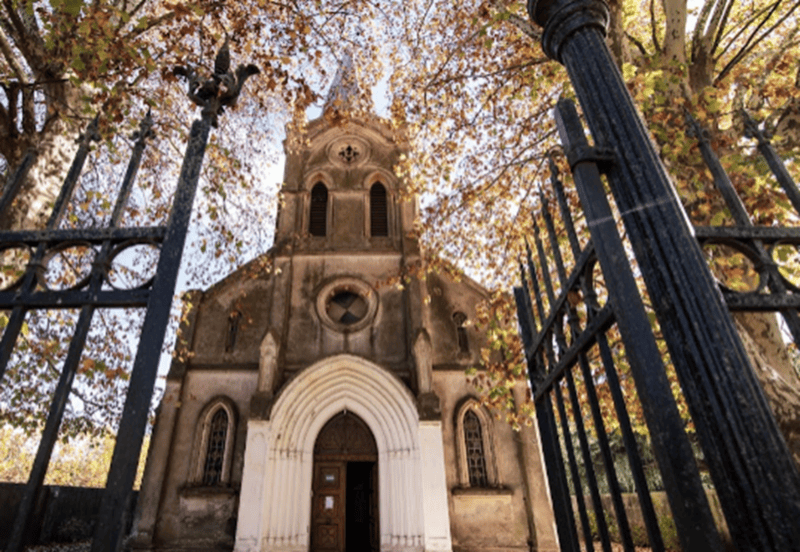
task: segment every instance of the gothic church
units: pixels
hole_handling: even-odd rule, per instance
[[[424,262],[413,228],[418,209],[417,198],[404,196],[393,170],[401,155],[411,155],[400,135],[376,117],[358,115],[349,107],[357,89],[348,64],[340,68],[325,105],[326,114],[287,136],[285,177],[273,248],[207,290],[188,293],[179,341],[156,422],[129,546],[135,550],[182,551],[216,550],[305,552],[556,551],[557,545],[535,428],[515,432],[481,407],[464,369],[479,365],[482,338],[471,323],[487,291],[467,278],[457,281],[437,273],[397,286],[397,278]],[[515,392],[519,401],[525,393],[522,384]]]

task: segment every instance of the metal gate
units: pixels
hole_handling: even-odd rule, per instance
[[[796,311],[800,302],[769,256],[775,243],[800,245],[798,229],[754,227],[699,128],[690,122],[717,185],[735,220],[736,227],[691,228],[604,41],[604,31],[608,19],[606,3],[598,0],[529,1],[530,18],[543,27],[543,50],[567,69],[596,145],[589,146],[573,103],[560,101],[556,111],[558,128],[591,239],[581,245],[559,176],[553,173],[552,186],[574,266],[567,271],[547,199],[542,197],[541,215],[548,236],[549,254],[536,226],[533,235],[540,271],[529,247],[522,285],[515,294],[561,550],[594,550],[592,524],[603,550],[611,551],[610,533],[617,532],[625,550],[634,550],[633,540],[598,394],[601,385],[613,405],[652,550],[665,550],[620,380],[621,367],[632,376],[681,546],[686,552],[723,549],[692,450],[665,371],[664,352],[659,349],[616,223],[621,219],[656,316],[737,551],[800,550],[800,475],[780,434],[727,309],[781,312],[795,340],[800,335]],[[708,267],[699,244],[722,241],[747,254],[759,268],[764,285],[754,293],[740,294],[719,288]],[[800,206],[800,193],[765,138],[751,122],[749,129],[796,209]],[[603,272],[608,301],[601,306],[592,273],[596,263]],[[605,479],[616,524],[608,523],[597,479]],[[615,216],[607,199],[603,174],[620,214]],[[624,344],[624,357],[610,342],[616,331]],[[589,440],[596,437],[601,462],[594,462]],[[549,273],[553,266],[558,277],[558,295]]]
[[[129,513],[129,504],[151,403],[162,344],[167,325],[192,208],[210,130],[226,106],[235,102],[246,79],[259,71],[253,65],[240,66],[231,72],[227,41],[217,54],[213,75],[205,79],[191,67],[177,67],[174,73],[187,79],[190,100],[202,107],[202,117],[192,124],[178,183],[168,220],[165,226],[122,228],[118,226],[132,188],[152,126],[150,113],[142,121],[108,227],[102,228],[58,229],[72,197],[93,142],[98,140],[96,118],[80,138],[79,147],[44,230],[0,232],[0,252],[11,250],[27,252],[29,259],[23,273],[0,291],[0,310],[9,310],[8,321],[0,343],[0,385],[28,311],[42,309],[80,309],[77,324],[66,355],[35,459],[13,526],[7,552],[20,552],[30,539],[31,518],[39,496],[95,310],[99,308],[143,307],[147,309],[143,323],[99,516],[96,522],[92,548],[93,552],[106,552],[119,549]],[[153,244],[160,250],[154,277],[135,289],[115,289],[108,284],[109,268],[116,255],[137,244]],[[43,281],[44,265],[53,254],[76,244],[92,248],[95,254],[90,274],[67,289],[51,291]],[[31,163],[23,163],[8,185],[0,201],[0,217],[9,208]]]

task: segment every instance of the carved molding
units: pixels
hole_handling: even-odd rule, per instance
[[[259,392],[271,397],[274,391],[275,383],[277,379],[277,367],[280,346],[274,330],[268,330],[260,346],[259,363],[259,371],[257,388]]]
[[[420,395],[431,392],[432,370],[432,347],[430,337],[427,331],[422,327],[418,332],[413,347],[413,352],[417,373],[418,392]]]

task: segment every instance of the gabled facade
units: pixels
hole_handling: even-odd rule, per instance
[[[481,407],[463,372],[480,364],[481,337],[471,323],[487,291],[465,277],[457,282],[444,275],[401,279],[417,271],[423,261],[414,226],[418,208],[416,198],[407,198],[392,168],[408,152],[401,137],[375,118],[350,116],[349,101],[358,90],[340,69],[322,117],[287,137],[285,178],[273,249],[204,292],[190,292],[178,345],[153,435],[131,543],[134,549],[157,550],[316,551],[553,550],[557,548],[535,432],[528,427],[518,434]]]

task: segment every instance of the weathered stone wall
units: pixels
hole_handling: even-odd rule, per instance
[[[488,416],[481,420],[486,426],[481,428],[486,434],[485,440],[489,446],[485,452],[490,483],[489,488],[470,488],[464,478],[464,454],[459,449],[459,443],[463,438],[458,429],[458,415],[464,402],[477,397],[476,391],[468,382],[462,370],[434,370],[433,387],[441,402],[442,415],[442,436],[444,448],[452,538],[454,551],[485,550],[530,550],[529,541],[537,531],[529,522],[530,516],[526,515],[527,502],[525,481],[520,460],[519,442],[520,436],[505,422]],[[534,508],[550,508],[549,504],[533,504]],[[476,400],[472,406],[478,407]]]
[[[230,546],[234,535],[245,445],[246,423],[251,397],[255,391],[257,374],[251,371],[203,369],[189,371],[186,375],[177,405],[169,405],[177,409],[170,447],[166,452],[165,478],[157,500],[160,505],[155,529],[160,541],[190,543],[199,547]],[[221,399],[231,402],[234,411],[232,445],[233,454],[230,466],[223,476],[224,485],[205,487],[201,482],[203,453],[201,440],[205,409]]]

